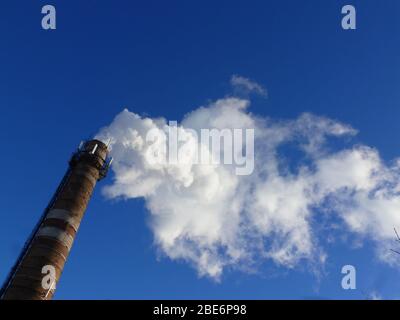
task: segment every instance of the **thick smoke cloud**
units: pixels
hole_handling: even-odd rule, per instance
[[[185,151],[185,161],[177,164],[159,163],[148,163],[149,147],[165,153],[166,138],[149,144],[146,140],[146,133],[152,129],[160,133],[160,137],[166,137],[169,127],[165,119],[144,118],[127,110],[122,111],[109,126],[100,131],[96,138],[106,141],[111,140],[111,154],[114,158],[113,169],[114,181],[103,190],[107,198],[144,198],[150,215],[155,244],[168,257],[175,260],[183,260],[193,265],[201,276],[208,276],[218,280],[226,268],[250,269],[264,261],[271,261],[279,266],[293,268],[304,262],[316,266],[323,265],[330,253],[325,251],[321,238],[321,227],[314,222],[325,224],[324,229],[339,229],[338,233],[351,234],[362,240],[367,238],[376,242],[378,257],[392,264],[391,257],[384,246],[393,238],[393,226],[400,226],[400,160],[394,161],[391,166],[384,163],[376,149],[362,145],[350,145],[348,141],[358,133],[351,126],[326,118],[306,113],[296,119],[283,121],[259,117],[249,113],[249,100],[237,98],[224,98],[205,107],[201,107],[186,115],[179,125],[179,130],[186,139],[180,145]],[[233,129],[255,129],[255,161],[254,172],[247,176],[235,175],[234,165],[196,164],[193,157],[196,141],[190,128],[199,132],[202,128]]]

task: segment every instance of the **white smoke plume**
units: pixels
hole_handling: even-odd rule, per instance
[[[146,134],[151,129],[158,130],[163,137],[168,133],[168,122],[164,119],[145,118],[126,110],[122,111],[109,126],[102,129],[96,138],[105,141],[111,140],[111,154],[114,158],[113,169],[114,181],[103,190],[107,198],[144,198],[150,215],[155,244],[165,255],[174,260],[184,260],[196,268],[200,276],[207,276],[219,280],[225,269],[250,270],[264,261],[271,261],[280,266],[294,268],[302,262],[307,262],[314,266],[323,265],[328,256],[322,245],[321,229],[339,229],[339,233],[350,234],[361,240],[366,239],[375,241],[379,258],[392,263],[391,256],[383,246],[394,238],[393,227],[400,226],[400,160],[394,161],[391,166],[384,163],[376,149],[362,145],[350,145],[348,140],[358,133],[351,126],[326,118],[306,113],[293,120],[277,120],[255,116],[248,111],[250,101],[232,97],[218,100],[207,106],[198,108],[185,116],[179,125],[179,129],[187,138],[182,144],[187,156],[186,162],[177,164],[150,164],[146,157],[151,146],[146,140]],[[191,161],[195,141],[189,128],[198,131],[203,128],[255,129],[255,171],[249,176],[237,176],[232,165],[202,165]],[[154,144],[162,153],[167,140],[161,139]],[[343,139],[343,147],[337,147]]]

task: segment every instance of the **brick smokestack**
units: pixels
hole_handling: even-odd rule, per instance
[[[60,277],[80,224],[97,181],[105,176],[110,164],[107,158],[108,154],[107,145],[97,140],[84,142],[71,158],[68,169],[53,198],[49,204],[36,227],[33,231],[16,263],[5,282],[0,293],[1,299],[34,300],[47,300],[53,297],[57,283]]]

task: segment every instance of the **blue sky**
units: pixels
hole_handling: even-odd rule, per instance
[[[400,65],[399,23],[400,3],[395,0],[332,1],[200,1],[117,1],[51,1],[57,7],[57,31],[41,30],[41,8],[47,1],[7,1],[0,4],[0,92],[2,152],[1,216],[0,231],[0,278],[4,278],[66,169],[68,157],[82,139],[91,137],[125,107],[139,114],[179,120],[188,112],[230,92],[229,79],[234,73],[253,79],[268,89],[268,99],[254,97],[251,108],[252,113],[280,118],[293,118],[306,111],[340,120],[360,130],[354,142],[377,147],[383,159],[389,161],[400,154],[400,142],[398,138]],[[398,271],[378,261],[369,242],[361,249],[351,249],[344,243],[337,243],[328,248],[326,274],[319,279],[304,267],[291,271],[267,263],[254,275],[232,270],[225,272],[220,283],[197,276],[196,271],[186,264],[158,257],[143,200],[111,201],[104,199],[99,190],[108,182],[102,180],[93,197],[56,293],[58,299],[214,298],[291,299],[325,298],[362,299],[369,293],[376,292],[384,298],[399,298]],[[357,8],[357,31],[341,30],[341,7],[349,2]],[[340,270],[345,263],[357,266],[357,291],[343,291]]]

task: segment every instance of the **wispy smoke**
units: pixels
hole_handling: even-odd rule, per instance
[[[239,93],[243,93],[247,94],[250,93],[254,93],[258,94],[262,96],[267,96],[267,91],[263,86],[256,82],[248,78],[241,76],[237,75],[233,75],[230,80],[230,83],[235,91]]]
[[[146,133],[151,129],[156,129],[166,136],[168,125],[165,119],[144,118],[127,110],[122,111],[109,126],[101,130],[96,138],[106,141],[111,138],[111,154],[114,158],[113,171],[115,180],[103,190],[108,198],[132,198],[143,197],[151,216],[151,226],[157,247],[169,258],[186,261],[195,267],[201,276],[206,275],[218,280],[226,268],[250,269],[263,261],[272,261],[279,266],[293,268],[303,261],[319,266],[329,257],[322,245],[320,230],[315,224],[315,217],[332,216],[336,218],[335,224],[326,218],[326,228],[333,228],[339,224],[339,233],[351,233],[361,240],[367,238],[376,242],[378,256],[390,263],[391,255],[382,246],[393,238],[393,226],[400,226],[400,159],[389,166],[383,162],[377,150],[363,145],[357,145],[338,147],[341,140],[348,140],[357,133],[351,126],[326,118],[306,113],[296,119],[283,121],[255,116],[248,111],[249,100],[236,98],[225,98],[199,108],[186,115],[180,124],[180,130],[188,136],[183,145],[188,151],[193,147],[189,128],[198,131],[204,128],[255,129],[255,171],[249,176],[237,176],[232,165],[202,165],[191,162],[190,151],[186,162],[175,164],[151,164],[145,159],[151,144],[146,142]],[[161,140],[156,142],[162,151],[167,141]]]

